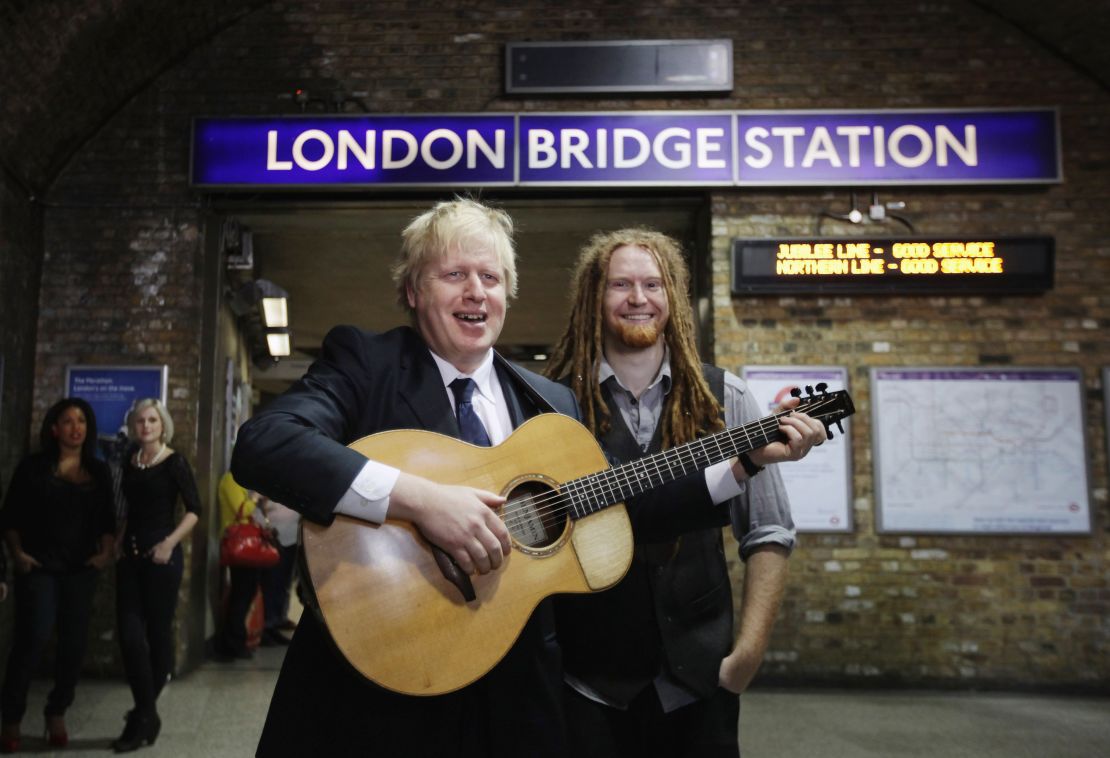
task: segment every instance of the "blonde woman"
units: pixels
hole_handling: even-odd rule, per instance
[[[111,745],[116,752],[128,752],[147,744],[154,744],[161,726],[155,703],[173,668],[173,620],[183,572],[183,553],[180,543],[199,521],[200,499],[193,473],[186,459],[168,445],[173,436],[173,421],[164,405],[157,399],[142,399],[134,403],[127,420],[129,436],[137,445],[136,451],[123,463],[122,488],[127,505],[127,515],[121,543],[121,559],[117,567],[117,622],[124,667],[136,706],[127,714],[124,732]],[[179,516],[178,501],[184,504],[184,514]]]

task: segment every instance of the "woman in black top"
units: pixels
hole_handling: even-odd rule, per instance
[[[15,627],[0,698],[0,752],[16,752],[21,744],[20,726],[31,680],[55,626],[58,638],[53,688],[48,695],[45,711],[47,739],[51,746],[64,747],[68,742],[63,715],[74,699],[75,687],[85,651],[92,600],[99,571],[111,562],[114,551],[114,511],[108,467],[96,458],[96,419],[90,406],[83,399],[66,398],[48,409],[40,432],[41,452],[25,457],[13,475],[0,521],[15,571]]]
[[[180,543],[198,521],[200,510],[199,495],[191,468],[184,457],[167,446],[173,435],[173,422],[164,405],[154,398],[137,401],[127,416],[128,433],[139,445],[137,451],[124,462],[121,487],[127,504],[126,525],[121,545],[122,558],[117,566],[117,622],[124,667],[136,706],[127,714],[124,732],[111,744],[116,752],[128,752],[155,741],[161,724],[154,704],[173,669],[173,620],[185,561]],[[176,505],[179,498],[185,505],[185,514],[178,521]]]

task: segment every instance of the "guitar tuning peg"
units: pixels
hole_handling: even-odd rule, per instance
[[[829,440],[833,440],[834,436],[830,429],[826,426],[826,431],[827,439]]]
[[[802,391],[799,387],[794,387],[790,389],[790,394],[792,397],[799,398],[801,397]]]
[[[806,385],[805,390],[807,395],[812,397],[814,394],[814,390],[812,386],[808,385]]]
[[[820,393],[826,393],[828,385],[824,382],[821,382],[816,385],[816,390]]]
[[[835,423],[841,434],[845,433],[840,420],[837,420]]]

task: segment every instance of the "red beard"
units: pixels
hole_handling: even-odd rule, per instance
[[[656,343],[660,336],[660,330],[656,323],[641,324],[630,324],[619,320],[616,326],[617,336],[624,345],[631,348],[640,349],[650,347]]]

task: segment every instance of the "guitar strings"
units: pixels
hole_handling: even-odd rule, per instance
[[[800,409],[793,409],[743,426],[727,430],[648,457],[564,483],[564,485],[578,485],[582,492],[572,489],[551,492],[541,497],[530,496],[509,501],[506,505],[505,521],[509,528],[531,521],[538,515],[544,525],[560,521],[568,503],[573,503],[574,498],[571,493],[584,495],[583,501],[602,499],[605,507],[619,501],[620,497],[612,498],[614,489],[637,484],[641,485],[640,493],[645,490],[642,484],[643,476],[628,477],[629,472],[634,472],[635,465],[640,465],[649,482],[654,473],[657,477],[663,469],[656,461],[671,461],[667,470],[673,470],[675,463],[685,471],[686,463],[696,470],[706,467],[698,464],[698,457],[706,458],[706,443],[715,443],[722,460],[738,452],[734,446],[739,440],[742,432],[750,444],[752,435],[748,428],[756,427],[768,443],[772,439],[766,430],[778,431],[778,419]],[[806,412],[813,411],[830,402],[830,399],[815,402],[805,408]],[[533,512],[526,511],[515,517],[509,511],[520,512],[528,504]],[[722,437],[731,445],[726,453],[721,444]],[[645,460],[653,463],[653,471],[649,472]],[[556,514],[556,519],[547,520],[542,517]],[[816,418],[821,419],[820,413],[810,413]],[[652,488],[666,482],[651,483]]]
[[[676,467],[681,468],[684,476],[688,464],[691,469],[702,470],[696,465],[700,454],[691,447],[683,446],[611,469],[604,470],[564,483],[562,490],[554,490],[541,496],[529,496],[506,502],[505,523],[510,529],[533,520],[538,515],[545,524],[544,516],[555,515],[558,521],[577,497],[579,502],[587,503],[601,501],[607,505],[623,499],[611,497],[617,489],[639,485],[641,493],[647,489],[666,483],[663,474],[672,472]],[[730,447],[726,456],[720,439],[706,438],[695,442],[693,447],[703,447],[700,457],[705,459],[704,445],[697,442],[712,441],[726,460],[735,450],[735,441],[729,438]],[[642,469],[644,476],[637,476],[634,472],[637,465]],[[642,486],[645,476],[652,487]],[[760,429],[767,438],[766,430],[761,425]]]
[[[722,431],[669,450],[563,483],[563,489],[551,491],[540,496],[528,496],[507,501],[503,513],[503,520],[510,530],[535,521],[537,517],[545,528],[560,523],[569,507],[573,507],[576,493],[582,503],[600,500],[604,507],[619,502],[621,498],[612,499],[615,490],[640,484],[640,493],[629,493],[630,497],[666,483],[659,472],[673,472],[676,463],[685,472],[687,462],[696,471],[706,467],[697,465],[700,456],[703,460],[709,456],[705,449],[708,443],[715,444],[722,461],[738,452],[736,446],[742,435],[750,444],[753,433],[761,435],[768,443],[772,440],[771,435],[779,430],[779,419],[801,409],[792,409],[739,427]],[[804,412],[820,420],[822,415],[816,411],[833,401],[829,398],[816,401],[804,408]],[[651,487],[643,487],[644,476],[635,476],[634,469],[639,464]],[[653,475],[659,478],[658,482],[651,481]],[[665,467],[660,464],[660,460],[670,464]],[[582,515],[601,510],[595,508]],[[722,446],[722,439],[727,442],[727,447]]]

